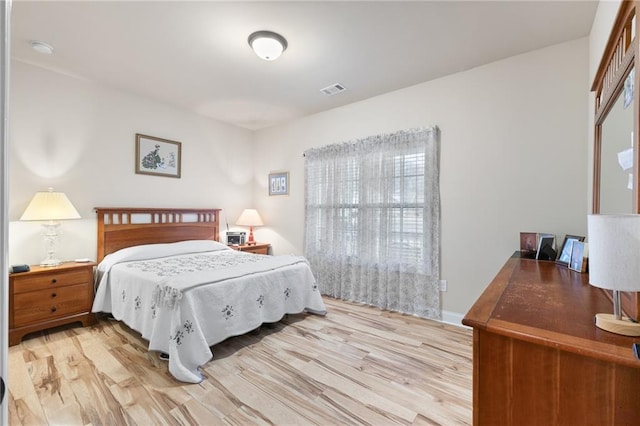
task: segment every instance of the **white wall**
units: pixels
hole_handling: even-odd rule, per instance
[[[18,221],[35,192],[51,186],[66,193],[83,219],[63,222],[63,239],[58,254],[59,259],[96,258],[96,223],[94,207],[208,207],[223,208],[222,223],[227,217],[232,224],[244,208],[251,207],[253,186],[251,166],[252,132],[214,121],[174,107],[23,63],[14,60],[12,64],[11,87],[9,154],[10,163],[9,250],[11,263],[39,263],[45,256],[39,223]],[[135,136],[136,132],[182,142],[182,175],[180,179],[134,174]]]
[[[594,19],[589,37],[589,83],[591,86],[596,73],[605,47],[611,31],[612,26],[621,4],[621,0],[608,0],[604,1],[600,1]]]
[[[519,231],[552,232],[562,241],[564,234],[586,235],[587,191],[587,108],[589,84],[588,39],[578,40],[535,51],[298,120],[276,127],[256,132],[254,148],[256,185],[254,193],[255,204],[270,227],[264,238],[272,242],[276,253],[293,252],[302,254],[304,210],[304,150],[375,134],[422,126],[438,125],[442,132],[441,167],[442,233],[442,278],[448,280],[448,292],[443,295],[443,310],[465,314],[511,254],[519,248]],[[290,197],[268,197],[266,185],[268,172],[275,170],[290,170]]]

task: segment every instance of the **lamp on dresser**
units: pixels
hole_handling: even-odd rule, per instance
[[[594,286],[613,291],[613,314],[598,313],[595,319],[597,327],[613,333],[630,336],[640,336],[640,324],[623,316],[621,310],[620,291],[640,292],[640,215],[634,214],[626,215],[588,215],[589,261],[589,283]]]
[[[250,230],[247,245],[254,245],[256,244],[254,240],[253,231],[253,226],[262,226],[263,222],[261,218],[256,209],[245,209],[237,220],[236,225],[243,226],[249,226]]]
[[[43,228],[43,234],[47,255],[46,259],[41,262],[40,266],[56,266],[62,262],[56,258],[55,252],[59,243],[60,229],[60,220],[75,219],[79,219],[80,215],[64,193],[60,192],[55,192],[52,187],[46,191],[37,192],[27,207],[20,219],[22,221],[47,221],[42,224]]]

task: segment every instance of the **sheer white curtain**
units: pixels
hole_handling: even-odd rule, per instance
[[[435,319],[441,319],[439,283],[440,243],[439,149],[441,133],[437,127],[374,136],[351,142],[305,151],[305,252],[323,294],[343,299],[361,302],[388,309]]]

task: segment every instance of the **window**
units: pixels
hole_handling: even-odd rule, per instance
[[[435,128],[414,132],[401,132],[391,135],[378,136],[346,144],[334,145],[306,152],[306,212],[305,253],[322,288],[322,280],[329,288],[335,280],[354,273],[353,268],[357,268],[359,274],[402,274],[402,280],[413,282],[419,280],[429,282],[439,275],[439,198],[438,157],[439,131]]]

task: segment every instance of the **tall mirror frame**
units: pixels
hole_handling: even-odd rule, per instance
[[[638,19],[636,12],[639,1],[623,0],[615,20],[591,89],[595,94],[595,116],[593,168],[593,194],[592,213],[597,214],[601,213],[601,203],[604,192],[607,188],[602,185],[603,159],[603,129],[605,121],[620,96],[624,96],[625,82],[633,69],[633,79],[632,122],[633,133],[630,138],[633,164],[629,183],[631,187],[628,209],[616,213],[640,213],[640,203],[639,190],[640,186],[639,161],[640,151],[638,147],[640,139],[639,128],[639,116],[640,106],[638,93],[640,89],[640,55],[638,51],[638,41],[636,36]],[[638,293],[622,293],[621,301],[623,309],[628,316],[640,321],[640,298]],[[602,213],[611,213],[606,210]]]

